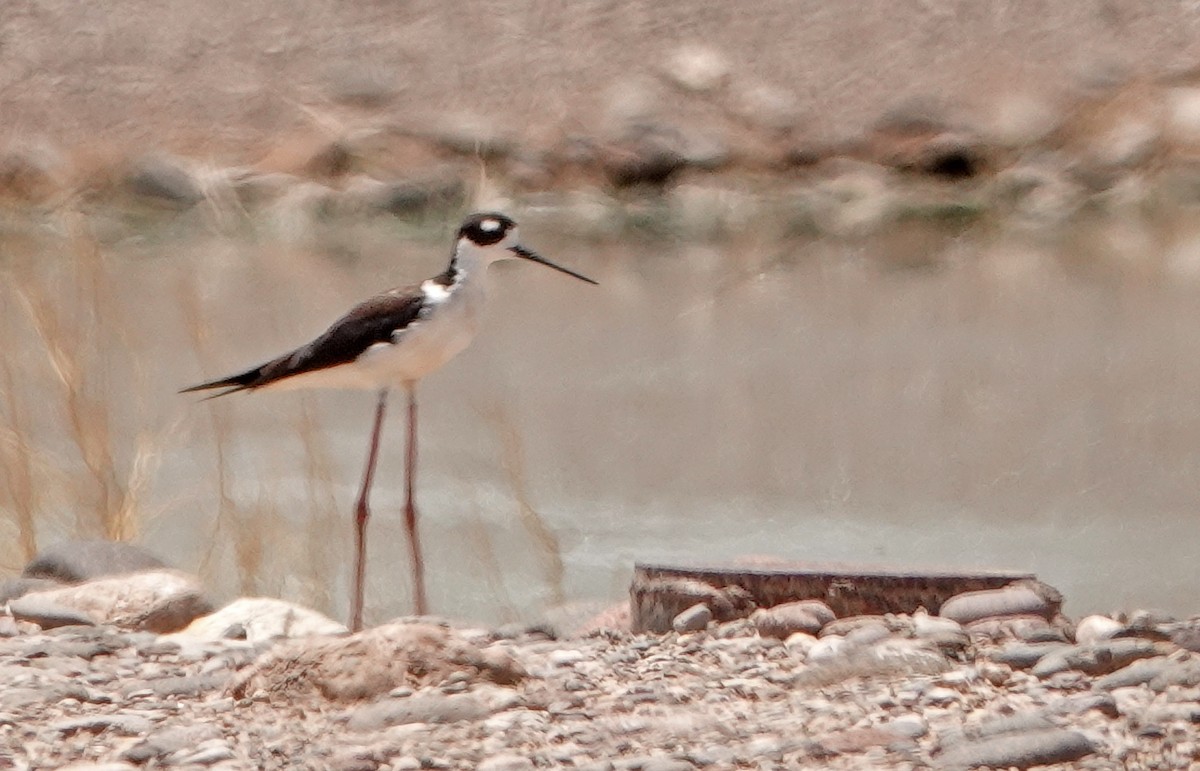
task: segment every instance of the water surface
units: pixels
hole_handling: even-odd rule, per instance
[[[1032,571],[1065,592],[1069,614],[1149,606],[1187,614],[1196,609],[1200,437],[1200,231],[1178,221],[1096,221],[1054,233],[983,224],[964,231],[912,224],[869,239],[825,240],[758,232],[702,242],[637,234],[601,241],[570,237],[533,218],[523,237],[541,252],[602,282],[597,288],[527,263],[496,266],[487,325],[470,350],[422,384],[419,495],[433,609],[492,621],[537,617],[547,606],[580,599],[624,597],[634,560],[725,559],[751,555],[917,568],[1012,568]],[[6,234],[5,363],[41,464],[59,470],[59,484],[38,502],[43,541],[70,531],[80,510],[96,506],[44,348],[14,287],[71,299],[93,309],[67,318],[63,334],[86,336],[90,392],[108,411],[118,476],[142,472],[137,522],[146,544],[183,568],[201,570],[220,597],[241,591],[279,594],[345,616],[353,497],[361,470],[373,401],[366,393],[256,394],[203,402],[174,393],[184,385],[249,366],[309,339],[359,298],[442,269],[451,225],[410,230],[387,221],[326,226],[291,240],[261,228],[217,229],[197,223],[101,237],[91,268],[58,228],[31,228]],[[407,566],[401,526],[403,435],[398,398],[386,431],[371,531],[367,616],[378,621],[408,610]]]

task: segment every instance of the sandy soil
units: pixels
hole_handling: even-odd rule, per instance
[[[768,85],[793,96],[801,123],[816,135],[854,131],[895,105],[922,98],[942,104],[951,117],[969,112],[1000,91],[1024,87],[1053,91],[1117,73],[1156,77],[1185,70],[1200,59],[1200,5],[1193,3],[1088,2],[909,0],[844,4],[812,0],[765,0],[749,5],[688,0],[663,5],[649,0],[559,2],[511,0],[503,3],[264,0],[250,4],[225,0],[126,0],[86,5],[66,0],[10,0],[0,5],[0,139],[46,139],[68,147],[95,140],[124,145],[151,146],[224,160],[250,158],[279,133],[369,115],[400,119],[459,110],[488,114],[520,134],[587,127],[598,118],[613,85],[653,74],[677,45],[699,41],[724,52],[741,83]],[[365,95],[371,106],[357,110],[333,109],[338,98]]]

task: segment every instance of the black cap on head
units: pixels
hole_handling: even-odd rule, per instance
[[[458,234],[459,238],[467,238],[476,245],[483,246],[493,245],[503,240],[516,225],[512,219],[502,214],[490,212],[471,214],[461,226]]]

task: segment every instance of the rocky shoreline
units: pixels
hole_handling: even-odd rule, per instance
[[[66,147],[36,136],[16,137],[0,147],[0,203],[15,216],[33,216],[66,208],[105,209],[132,207],[166,216],[194,210],[217,224],[261,215],[291,223],[373,215],[412,218],[474,206],[502,204],[555,213],[560,227],[598,235],[664,219],[701,238],[769,218],[796,232],[840,236],[867,233],[906,219],[969,221],[994,214],[1042,225],[1059,225],[1089,212],[1140,212],[1200,202],[1200,87],[1192,70],[1156,77],[1096,75],[1059,94],[999,90],[969,115],[940,108],[936,100],[915,99],[885,110],[876,121],[841,137],[824,136],[803,119],[797,96],[782,88],[746,79],[718,50],[687,44],[667,53],[653,76],[618,81],[597,101],[599,116],[583,127],[507,128],[500,120],[454,110],[398,119],[383,108],[387,95],[333,94],[332,115],[320,127],[283,134],[265,148],[214,157],[188,155],[186,150]]]
[[[243,598],[215,612],[175,572],[153,569],[56,586],[19,578],[5,585],[7,613],[0,620],[0,768],[116,771],[137,768],[481,769],[507,771],[549,767],[667,771],[737,768],[1199,768],[1200,624],[1142,611],[1122,617],[1064,618],[1052,590],[1030,582],[958,595],[933,615],[923,612],[839,618],[819,599],[786,603],[718,623],[705,601],[679,614],[669,633],[632,633],[617,613],[583,631],[540,626],[486,629],[440,619],[400,619],[351,636],[336,622],[281,600]],[[161,612],[166,606],[188,607],[191,620]]]

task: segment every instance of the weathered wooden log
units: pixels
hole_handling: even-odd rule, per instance
[[[866,614],[911,613],[921,606],[935,615],[946,600],[962,592],[1000,588],[1015,581],[1034,579],[1032,574],[1013,571],[938,571],[819,565],[808,563],[758,565],[730,564],[720,565],[656,564],[636,563],[630,592],[633,631],[670,631],[673,616],[698,602],[712,600],[714,616],[718,621],[747,616],[755,607],[768,607],[797,600],[814,599],[823,601],[840,617]]]

